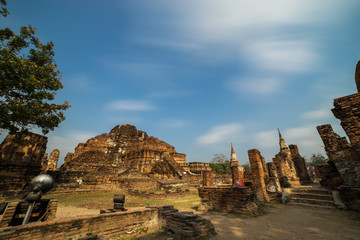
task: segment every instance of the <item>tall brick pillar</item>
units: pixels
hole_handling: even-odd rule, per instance
[[[230,164],[232,176],[232,180],[233,186],[237,187],[241,187],[245,186],[244,183],[244,169],[240,164],[237,158],[232,144],[231,145],[231,155]]]
[[[299,151],[297,145],[290,144],[289,146],[291,154],[292,160],[294,163],[297,175],[300,179],[300,182],[306,184],[304,183],[308,183],[312,182],[307,170],[305,159],[300,156]]]
[[[255,193],[257,197],[260,201],[269,201],[269,197],[266,188],[264,170],[262,164],[262,158],[260,154],[259,150],[255,149],[250,149],[252,150],[248,150],[249,159],[254,188],[255,189]]]

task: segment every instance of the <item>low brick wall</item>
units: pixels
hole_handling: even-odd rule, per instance
[[[201,203],[198,210],[213,210],[225,212],[230,212],[244,214],[252,215],[256,215],[259,210],[259,206],[256,201],[256,198],[252,191],[250,187],[243,187],[239,188],[233,187],[203,187],[198,189],[199,193],[199,197],[201,198]]]
[[[6,207],[2,216],[0,219],[0,228],[10,226],[14,226],[21,225],[24,219],[26,213],[30,205],[33,205],[33,209],[29,219],[29,222],[41,221],[45,221],[55,219],[57,209],[58,201],[55,199],[41,199],[41,201],[33,204],[31,203],[27,203],[23,201],[19,202],[19,201],[14,202],[6,203]]]
[[[166,232],[171,238],[176,239],[196,240],[203,239],[207,239],[208,236],[215,234],[215,229],[211,221],[203,218],[190,212],[180,212],[171,205],[167,206],[163,206],[153,207],[159,210],[159,216],[163,227]]]
[[[85,236],[90,233],[105,236],[111,236],[124,233],[128,231],[140,230],[142,228],[148,228],[149,232],[159,229],[161,226],[159,222],[158,211],[157,209],[141,208],[143,209],[132,210],[124,212],[119,212],[104,214],[93,215],[41,222],[37,222],[19,226],[0,228],[0,239],[7,239],[18,240],[23,239],[42,240],[73,239],[77,239]]]

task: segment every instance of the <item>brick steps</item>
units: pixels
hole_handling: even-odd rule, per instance
[[[300,193],[292,193],[291,196],[295,198],[306,199],[313,199],[322,200],[333,201],[333,199],[332,195],[324,194],[307,193],[306,194]]]
[[[329,190],[325,189],[321,189],[317,188],[319,189],[307,188],[293,188],[292,191],[292,193],[304,193],[315,194],[332,195],[332,192]]]
[[[288,203],[291,205],[298,206],[313,207],[318,208],[333,209],[334,209],[334,206],[325,205],[311,204],[305,203],[293,202]]]
[[[309,188],[304,189],[298,188],[294,188],[291,193],[291,197],[290,204],[295,205],[309,206],[327,208],[335,208],[335,205],[331,190],[329,190],[316,188],[317,189]]]
[[[289,202],[302,203],[317,205],[322,205],[335,206],[333,201],[323,200],[316,199],[304,198],[297,198],[291,197],[291,201]]]

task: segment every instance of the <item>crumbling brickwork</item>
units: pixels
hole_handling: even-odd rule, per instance
[[[290,144],[289,147],[291,154],[292,160],[294,163],[294,164],[298,178],[300,179],[301,184],[306,184],[312,182],[307,170],[305,160],[300,154],[297,145]]]
[[[144,173],[149,174],[158,179],[181,179],[185,170],[181,167],[179,163],[184,164],[186,155],[185,154],[177,153],[174,147],[165,142],[154,137],[148,136],[146,132],[137,130],[135,126],[125,124],[117,126],[111,130],[109,134],[103,134],[90,139],[86,143],[82,143],[77,146],[74,153],[70,153],[66,156],[64,164],[60,169],[62,171],[83,172],[91,174],[86,174],[87,178],[82,178],[83,184],[88,184],[90,179],[95,185],[100,182],[113,185],[118,183],[117,176],[128,169],[132,169]]]
[[[240,188],[232,187],[203,187],[198,189],[199,193],[199,197],[201,198],[201,202],[199,208],[200,211],[207,210],[213,210],[225,212],[240,213],[240,214],[255,215],[259,212],[259,206],[256,202],[256,198],[252,191],[250,187],[244,187]]]
[[[269,201],[269,197],[267,193],[265,181],[265,171],[267,174],[267,169],[264,169],[264,164],[267,167],[263,162],[262,157],[260,153],[257,149],[250,149],[252,150],[248,150],[248,152],[250,164],[254,190],[257,197],[260,201]],[[268,178],[268,173],[267,175]]]
[[[55,149],[50,153],[47,163],[46,171],[49,170],[57,170],[58,160],[60,155],[60,151],[57,149]]]
[[[110,132],[99,135],[90,139],[85,143],[80,143],[75,149],[74,153],[68,153],[65,158],[64,164],[58,169],[57,164],[59,154],[59,150],[54,150],[49,157],[45,154],[47,141],[46,137],[36,134],[29,134],[26,138],[31,143],[26,146],[19,146],[13,142],[13,136],[8,136],[4,141],[0,147],[0,180],[1,194],[10,194],[22,190],[27,182],[40,173],[47,171],[56,181],[56,190],[71,188],[94,188],[99,186],[110,187],[117,187],[128,184],[126,178],[121,177],[123,173],[131,169],[139,172],[145,174],[149,182],[156,183],[157,180],[181,180],[187,171],[181,166],[189,166],[186,162],[186,155],[181,153],[177,153],[174,147],[165,142],[154,137],[148,136],[146,132],[137,130],[135,126],[125,124],[114,127]],[[201,177],[199,173],[196,177],[200,183]],[[194,178],[196,176],[186,177],[186,179]]]
[[[197,174],[201,174],[202,171],[210,171],[212,170],[210,166],[209,167],[209,163],[199,162],[190,162],[186,165],[188,166],[191,173]]]
[[[334,100],[334,107],[332,111],[335,117],[341,121],[341,125],[349,139],[351,144],[354,145],[360,141],[360,93],[356,93],[351,95],[335,99]]]
[[[240,164],[237,158],[232,144],[231,145],[231,152],[230,165],[232,177],[232,183],[234,187],[243,187],[244,185],[244,169]]]
[[[158,209],[163,228],[171,239],[185,239],[189,240],[206,239],[210,236],[215,234],[215,229],[213,225],[210,221],[192,213],[193,212],[180,212],[172,206],[153,207]]]
[[[0,187],[2,195],[10,194],[14,191],[23,190],[25,187],[33,178],[41,173],[44,165],[48,165],[43,161],[46,161],[46,153],[45,155],[47,141],[47,137],[33,133],[29,133],[23,138],[28,141],[28,144],[23,146],[18,144],[13,141],[14,137],[13,135],[8,135],[0,146]]]
[[[204,171],[202,172],[203,176],[203,186],[205,187],[214,186],[216,184],[215,181],[214,176],[212,172],[213,171]]]
[[[359,192],[360,184],[360,95],[359,91],[360,87],[360,62],[358,62],[355,71],[355,82],[357,87],[358,93],[353,94],[340,98],[334,99],[334,107],[332,111],[335,117],[339,119],[344,130],[350,141],[350,144],[345,137],[341,137],[335,133],[329,124],[318,126],[317,129],[324,144],[326,153],[329,159],[329,163],[335,166],[342,179],[340,180],[337,174],[334,174],[334,167],[320,168],[323,182],[339,189],[343,199],[349,208],[355,210],[360,210],[360,196]]]
[[[284,187],[292,187],[300,184],[299,178],[297,176],[296,169],[294,163],[292,159],[290,150],[287,144],[279,131],[279,137],[280,151],[273,159],[280,181],[281,186]]]
[[[359,154],[356,147],[359,144],[352,145],[348,143],[345,137],[339,137],[339,135],[334,132],[330,124],[327,124],[316,127],[324,143],[325,149],[330,161],[334,163],[339,173],[342,178],[345,185],[350,186],[360,186],[360,176],[359,171],[360,167]]]

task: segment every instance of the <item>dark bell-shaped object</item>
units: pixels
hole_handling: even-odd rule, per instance
[[[30,191],[34,191],[35,193],[38,189],[43,193],[45,193],[49,191],[53,188],[54,183],[54,179],[49,175],[45,174],[43,174],[36,176],[30,183]]]
[[[30,189],[29,193],[24,197],[24,200],[28,202],[32,202],[39,201],[41,198],[43,193],[45,193],[49,191],[53,188],[54,183],[54,179],[49,175],[45,174],[40,174],[42,175],[37,176],[31,181],[29,185]]]

